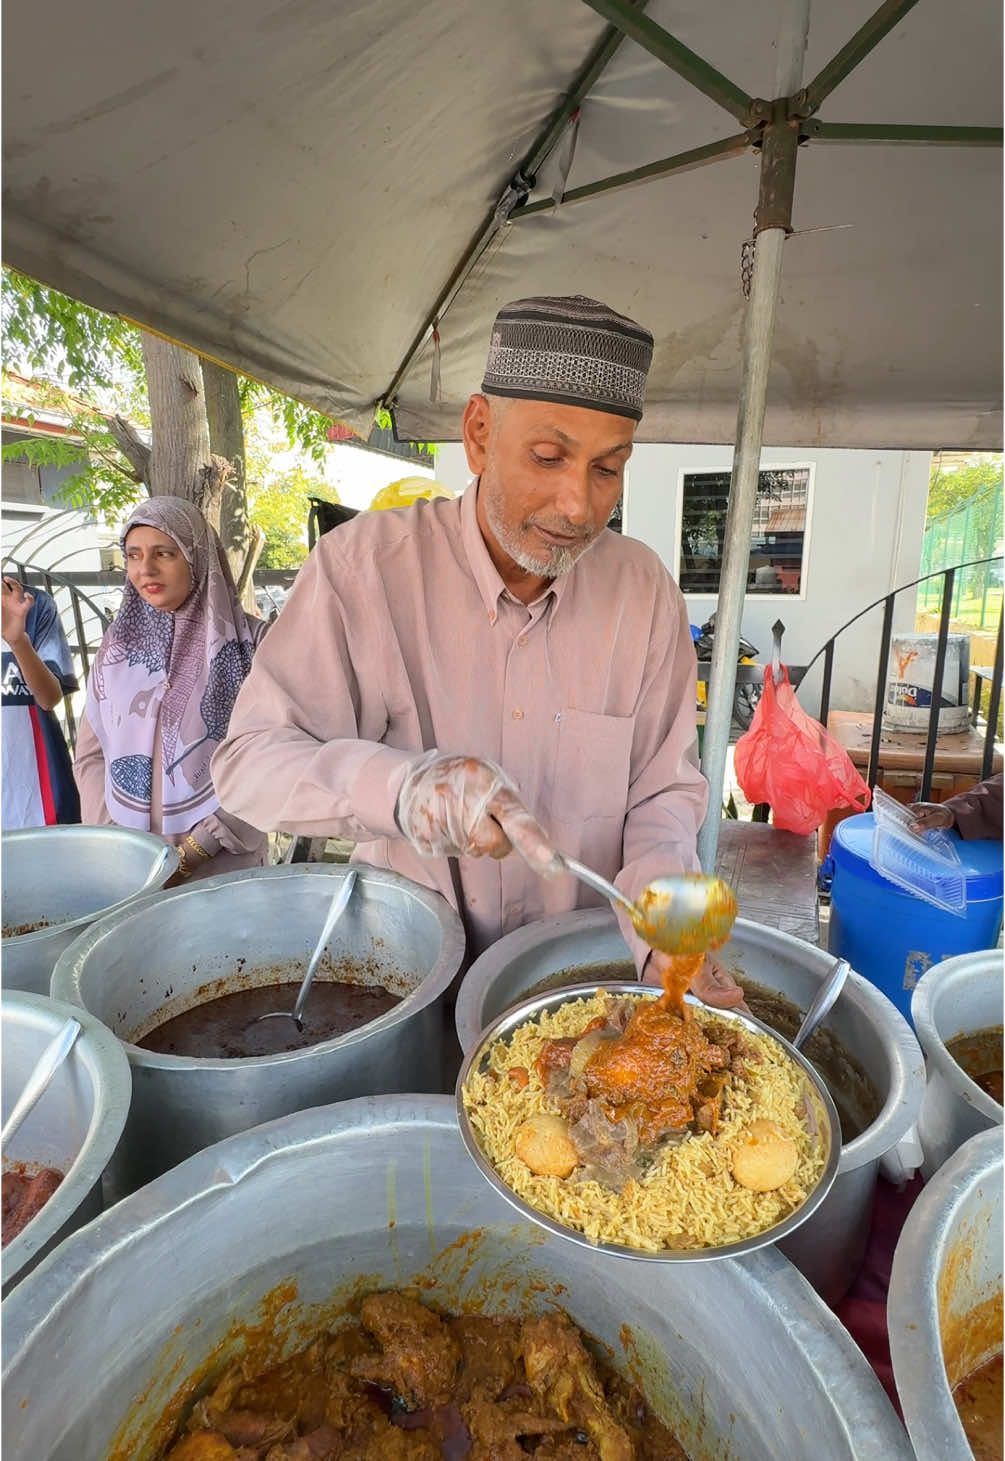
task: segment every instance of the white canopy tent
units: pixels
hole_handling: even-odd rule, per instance
[[[524,294],[578,292],[600,297],[651,327],[657,343],[641,440],[738,442],[705,754],[711,785],[721,787],[761,429],[773,445],[991,448],[1001,445],[1001,9],[996,0],[890,0],[819,4],[807,18],[808,0],[655,0],[647,7],[624,0],[220,0],[216,4],[53,0],[44,37],[29,0],[8,0],[5,16],[5,260],[85,301],[120,313],[364,429],[379,402],[393,407],[399,434],[434,441],[456,437],[463,402],[480,381],[491,319],[501,303]],[[716,829],[708,824],[702,855],[713,857]]]

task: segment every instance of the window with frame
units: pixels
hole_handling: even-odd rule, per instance
[[[746,591],[748,595],[800,594],[804,588],[811,467],[770,468],[760,472],[752,531]],[[719,589],[731,472],[684,473],[682,484],[679,583],[684,593],[717,596]]]

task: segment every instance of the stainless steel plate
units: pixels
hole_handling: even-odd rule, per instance
[[[811,1064],[791,1044],[759,1020],[735,1011],[713,1010],[716,1019],[735,1024],[778,1043],[802,1071],[818,1096],[827,1117],[827,1128],[821,1130],[821,1138],[827,1142],[827,1159],[819,1180],[802,1205],[780,1223],[751,1238],[722,1246],[693,1249],[668,1249],[652,1252],[619,1244],[593,1242],[585,1234],[541,1212],[519,1197],[506,1183],[484,1153],[468,1119],[462,1091],[470,1073],[487,1065],[489,1048],[497,1041],[511,1036],[518,1027],[577,998],[587,998],[601,991],[617,997],[658,998],[661,992],[657,987],[630,983],[574,984],[515,1004],[489,1025],[469,1052],[460,1071],[455,1092],[459,1128],[464,1147],[485,1179],[521,1214],[557,1236],[610,1255],[662,1263],[697,1262],[741,1256],[781,1240],[807,1220],[825,1198],[837,1173],[841,1152],[840,1126],[837,1111],[824,1083]]]

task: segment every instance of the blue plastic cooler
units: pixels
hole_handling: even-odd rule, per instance
[[[886,880],[870,863],[874,833],[874,814],[865,813],[842,820],[835,828],[823,872],[832,874],[829,949],[878,987],[910,1022],[911,993],[924,971],[951,956],[995,947],[1001,930],[1003,905],[1003,848],[997,840],[964,841],[953,834],[966,882],[967,902],[965,916],[948,912]]]

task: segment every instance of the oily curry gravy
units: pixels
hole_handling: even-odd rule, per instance
[[[1003,1099],[1003,1026],[997,1026],[958,1036],[946,1044],[947,1051],[966,1074],[987,1094],[1001,1106]]]
[[[240,989],[200,1003],[154,1027],[136,1043],[143,1049],[171,1055],[211,1059],[260,1057],[300,1050],[354,1031],[382,1016],[401,1002],[399,997],[378,985],[328,981],[315,982],[306,1001],[301,1032],[291,1018],[256,1022],[263,1013],[294,1009],[300,980]]]

